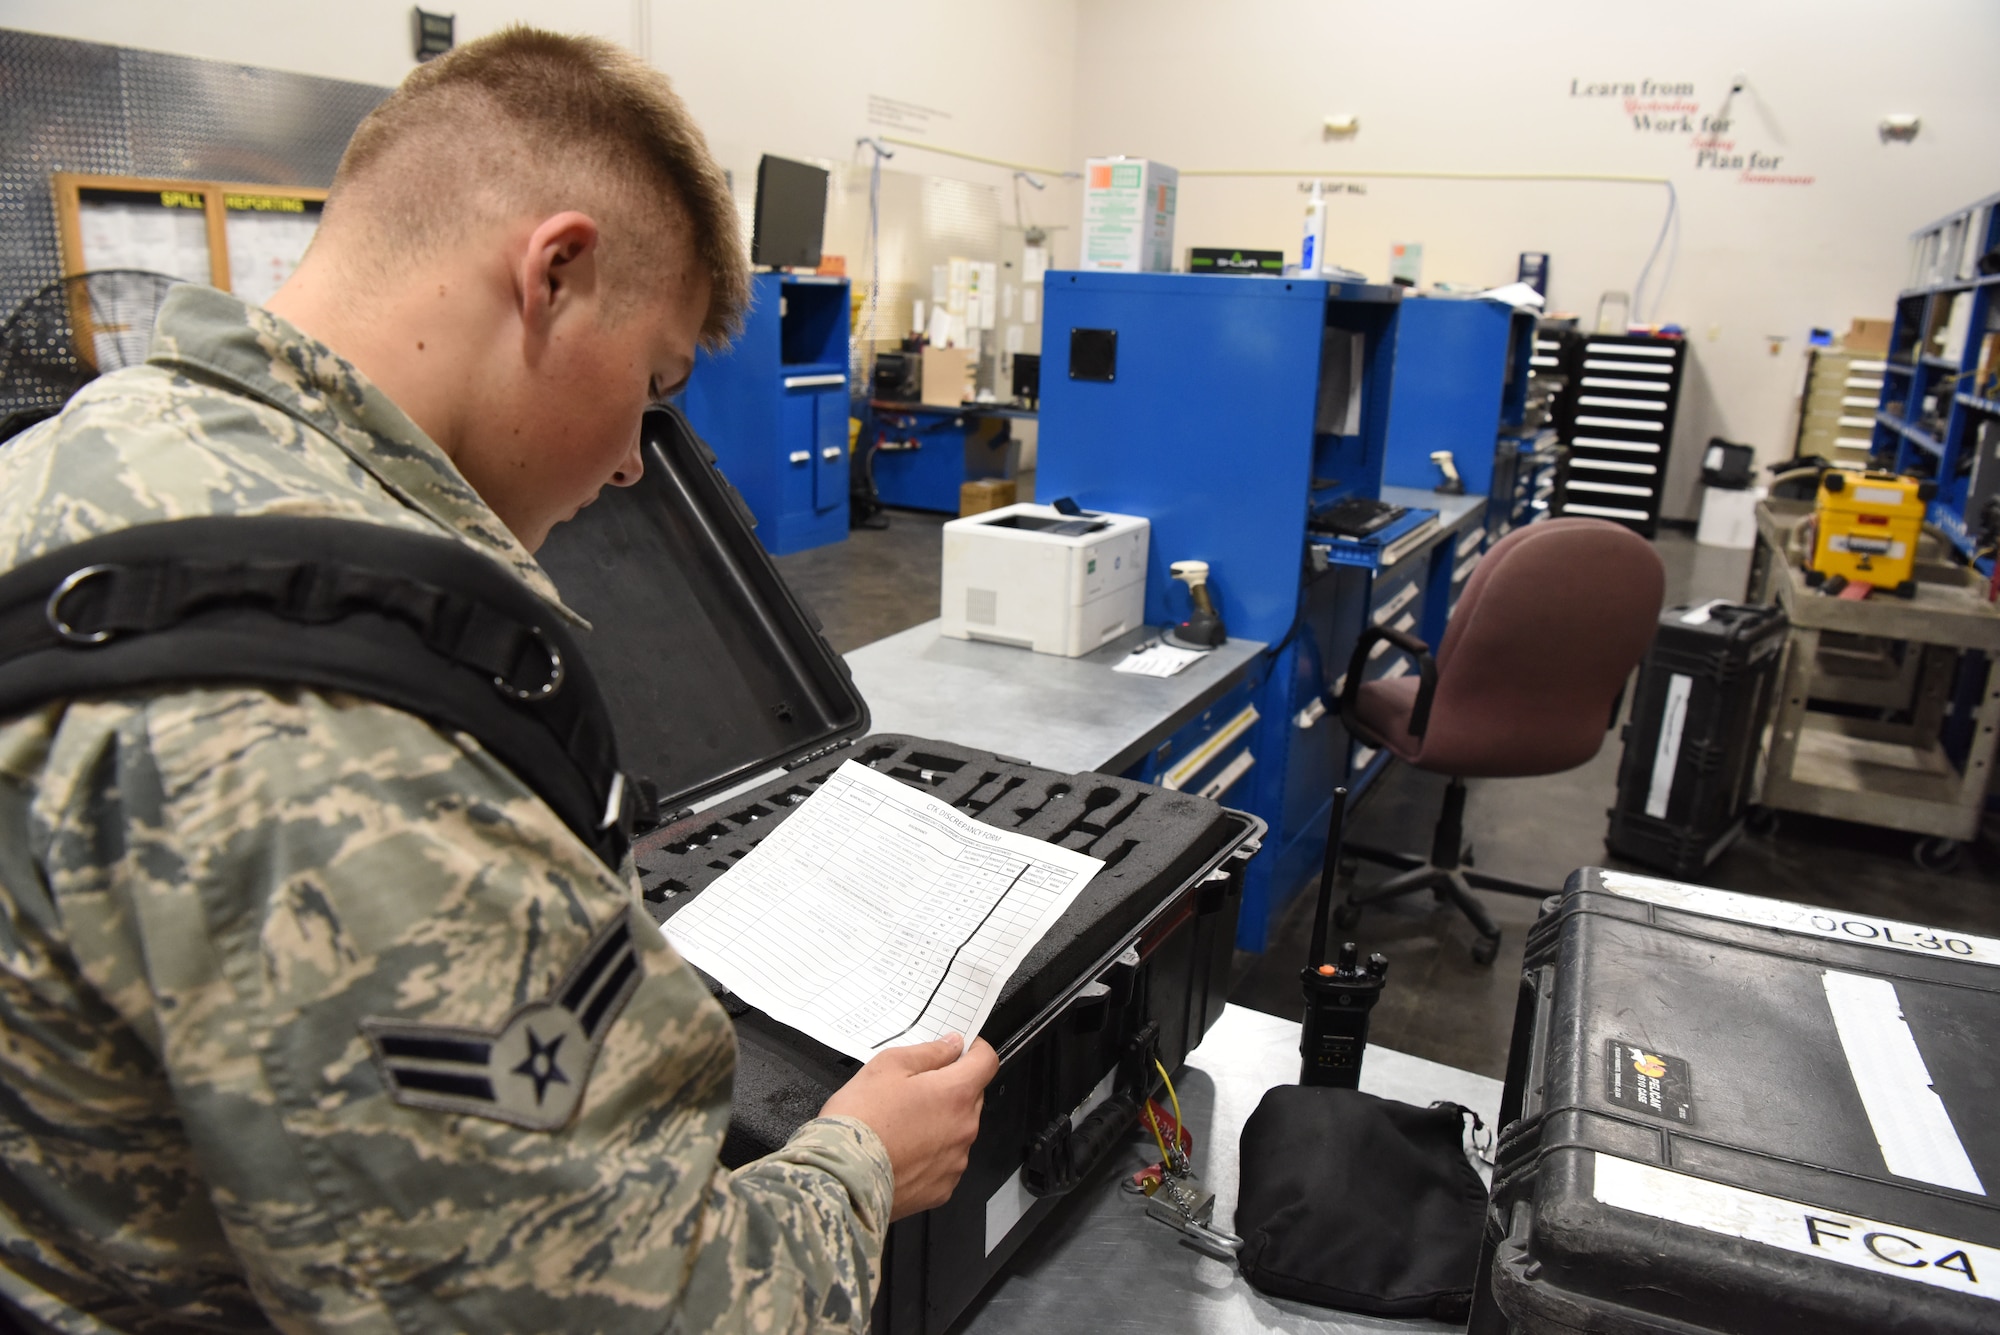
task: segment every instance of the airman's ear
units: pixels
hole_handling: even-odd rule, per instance
[[[579,298],[590,299],[596,295],[601,279],[599,263],[600,229],[592,217],[577,211],[567,211],[547,217],[534,229],[518,262],[517,296],[524,321],[531,329],[544,329],[563,305]]]

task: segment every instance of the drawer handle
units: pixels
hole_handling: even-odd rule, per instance
[[[840,457],[841,451],[836,447],[827,447],[822,450],[821,455],[823,459],[829,462],[835,461]]]
[[[801,450],[792,452],[789,456],[789,461],[794,464],[800,464],[809,463],[811,459],[811,455],[809,451]]]
[[[846,376],[842,374],[820,374],[785,377],[784,384],[785,389],[794,389],[841,385],[846,384]]]

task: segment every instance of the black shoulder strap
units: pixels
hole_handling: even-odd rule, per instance
[[[178,685],[247,683],[345,690],[476,737],[609,865],[617,868],[627,849],[640,795],[620,774],[609,712],[574,637],[544,602],[502,566],[453,539],[358,521],[315,517],[245,516],[195,518],[134,526],[68,546],[0,575],[0,719],[61,699]]]

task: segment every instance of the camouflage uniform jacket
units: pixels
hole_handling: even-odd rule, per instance
[[[882,1142],[852,1118],[815,1119],[782,1151],[733,1173],[718,1165],[736,1062],[731,1023],[641,910],[635,893],[477,743],[365,699],[308,689],[178,688],[58,704],[0,724],[0,1327],[10,1306],[59,1331],[784,1331],[867,1325],[893,1189]],[[503,563],[558,608],[553,584],[432,441],[351,366],[270,314],[191,285],[168,298],[149,364],[94,381],[54,420],[0,448],[0,570],[119,526],[216,513],[338,516],[452,536]]]

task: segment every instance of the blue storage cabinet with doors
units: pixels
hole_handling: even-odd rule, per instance
[[[1241,699],[1221,702],[1132,773],[1251,811],[1269,824],[1266,844],[1248,869],[1237,944],[1261,951],[1274,915],[1320,867],[1333,788],[1348,778],[1349,740],[1327,702],[1366,616],[1369,571],[1310,558],[1309,512],[1350,496],[1378,495],[1387,436],[1398,289],[1302,278],[1052,272],[1047,276],[1037,500],[1071,497],[1084,507],[1145,516],[1152,523],[1144,616],[1150,624],[1176,623],[1188,614],[1187,593],[1168,573],[1175,560],[1203,559],[1230,635],[1266,643]]]
[[[849,297],[847,280],[767,273],[754,276],[752,305],[739,338],[722,354],[700,353],[681,405],[695,431],[715,452],[721,470],[749,506],[766,549],[778,556],[845,539],[849,515],[848,377]]]
[[[1468,495],[1492,495],[1496,444],[1507,386],[1514,318],[1513,308],[1490,299],[1437,297],[1407,297],[1398,316],[1384,484],[1430,491],[1444,478],[1440,468],[1429,456],[1435,451],[1450,451]]]

